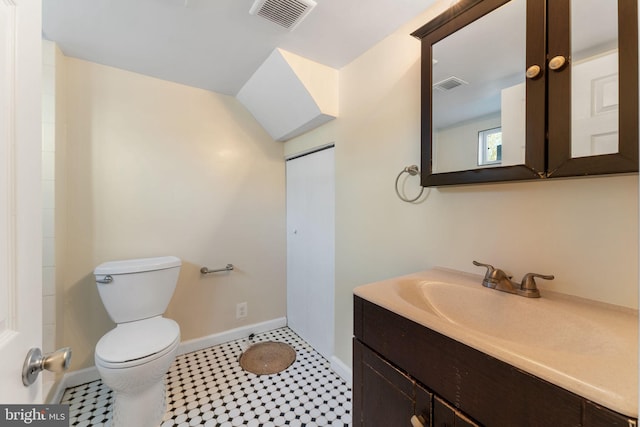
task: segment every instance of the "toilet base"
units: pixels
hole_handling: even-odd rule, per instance
[[[108,332],[97,344],[95,354],[95,364],[104,384],[113,390],[115,398],[112,421],[112,427],[156,427],[160,425],[166,409],[164,378],[176,357],[180,340],[179,328],[175,322],[161,318],[162,322],[176,325],[164,333],[171,333],[174,341],[166,348],[156,353],[152,353],[145,357],[119,362],[112,359],[120,353],[112,351],[130,343],[126,340],[114,340],[114,333],[122,335],[123,330],[119,324],[115,330]],[[135,328],[139,326],[132,322],[127,328]],[[104,343],[105,337],[110,339],[105,347]],[[139,322],[149,322],[155,319],[147,319]],[[111,356],[105,360],[105,354]]]
[[[114,391],[115,401],[113,415],[112,427],[155,427],[159,426],[166,411],[165,386],[164,381],[160,381],[143,390],[138,389],[135,393],[128,393],[120,391]]]

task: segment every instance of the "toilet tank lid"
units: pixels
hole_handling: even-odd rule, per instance
[[[181,266],[181,260],[174,256],[165,256],[163,257],[159,257],[111,261],[103,263],[96,267],[94,271],[94,275],[111,275],[135,273],[172,268]]]

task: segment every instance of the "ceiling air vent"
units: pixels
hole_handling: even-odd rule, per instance
[[[316,6],[316,2],[312,0],[256,0],[248,13],[260,16],[292,31],[311,11]]]
[[[454,76],[452,76],[434,84],[433,83],[433,88],[442,91],[448,91],[453,89],[459,86],[468,84],[467,82],[458,78]]]

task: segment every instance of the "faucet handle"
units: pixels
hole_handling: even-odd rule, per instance
[[[528,273],[523,276],[521,283],[520,289],[518,293],[524,296],[531,297],[535,298],[540,297],[540,293],[537,287],[535,280],[536,277],[541,278],[547,280],[553,280],[555,276],[551,275],[546,275],[535,273]]]
[[[492,271],[496,269],[491,265],[482,263],[476,261],[474,259],[473,264],[477,266],[482,266],[487,268],[487,272],[494,272]]]
[[[487,269],[482,285],[489,288],[495,288],[496,284],[495,278],[494,278],[496,271],[496,270],[492,265],[486,264],[481,263],[474,260],[473,263],[474,265],[479,266],[486,267]]]
[[[487,269],[487,271],[485,275],[485,278],[490,278],[493,274],[495,270],[495,269],[492,265],[480,263],[480,262],[474,260],[473,263],[474,265],[479,266],[486,267]]]

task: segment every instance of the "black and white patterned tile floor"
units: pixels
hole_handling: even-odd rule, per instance
[[[161,427],[188,427],[195,426],[218,427],[245,426],[262,427],[285,426],[291,427],[300,426],[351,426],[351,391],[345,382],[330,369],[328,361],[287,327],[255,335],[252,342],[277,341],[288,343],[296,350],[296,360],[287,370],[274,375],[257,375],[244,371],[240,366],[238,360],[243,351],[251,344],[248,339],[233,341],[177,357],[166,377],[167,397],[167,409]],[[111,426],[111,410],[113,403],[113,392],[99,380],[90,383],[67,389],[64,394],[61,403],[70,404],[70,426]]]

